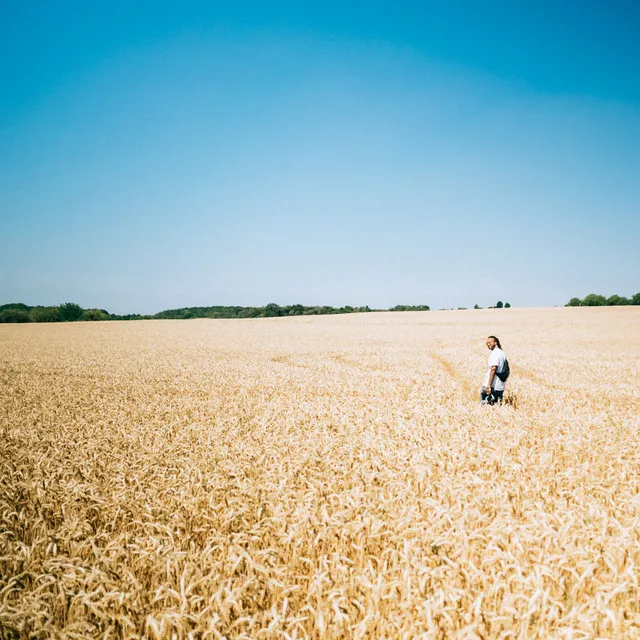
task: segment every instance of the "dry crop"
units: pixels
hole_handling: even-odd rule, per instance
[[[0,326],[0,635],[6,638],[551,638],[640,638],[640,308],[464,311],[241,320],[156,321]],[[493,408],[479,406],[476,393],[486,366],[485,335],[498,334],[512,364],[509,405]]]

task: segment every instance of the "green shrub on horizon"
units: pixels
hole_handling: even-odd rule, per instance
[[[584,306],[619,306],[640,305],[640,292],[633,295],[630,299],[616,294],[612,295],[608,298],[600,294],[590,293],[583,299],[575,297],[571,298],[565,306],[571,307]]]
[[[74,321],[79,320],[82,316],[84,311],[79,305],[75,303],[68,302],[60,305],[59,309],[62,317],[63,321]]]
[[[16,309],[28,312],[30,311],[31,307],[23,303],[9,303],[0,305],[0,312],[5,310],[12,309]]]
[[[59,307],[32,307],[29,314],[33,322],[62,322],[62,315]]]
[[[10,307],[0,311],[0,323],[25,323],[32,322],[28,312],[18,308],[12,308]]]
[[[84,311],[81,318],[84,321],[103,321],[109,319],[109,315],[102,310],[93,308]]]
[[[397,305],[388,309],[393,312],[400,311],[429,311],[430,307],[427,305]]]

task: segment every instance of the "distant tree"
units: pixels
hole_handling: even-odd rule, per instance
[[[104,310],[97,309],[88,309],[83,312],[82,319],[84,321],[101,321],[106,320],[110,317],[102,311]]]
[[[582,301],[582,306],[603,306],[607,304],[607,300],[604,296],[597,294],[591,293],[585,297]]]
[[[566,306],[575,307],[580,306],[582,305],[582,301],[580,298],[574,297],[569,300]]]
[[[619,296],[614,294],[607,299],[607,306],[618,306],[629,305],[630,303],[629,298]]]
[[[0,323],[27,323],[32,321],[27,311],[17,308],[8,308],[0,311]]]
[[[503,308],[503,303],[502,301],[498,301],[495,308]]]
[[[504,306],[504,308],[509,308],[511,307],[510,303],[506,302]]]
[[[634,305],[640,305],[640,292],[639,292],[635,294],[634,294],[631,299],[631,304]]]
[[[29,313],[31,319],[35,322],[58,322],[62,321],[62,315],[59,307],[33,307]]]
[[[427,311],[431,308],[427,305],[397,305],[389,309],[389,311]]]
[[[29,312],[31,308],[27,305],[23,303],[8,303],[0,306],[0,312],[9,309],[17,309],[23,311]]]
[[[83,309],[77,304],[68,302],[60,305],[59,307],[63,322],[64,321],[75,321],[80,319],[83,314]]]
[[[473,308],[474,309],[481,309],[481,307],[477,304],[475,304]]]
[[[268,303],[264,308],[263,313],[264,317],[276,317],[282,315],[282,311],[281,307],[277,304],[273,303]]]
[[[247,307],[242,310],[237,317],[251,318],[255,318],[260,317],[261,313],[260,309],[253,307]]]

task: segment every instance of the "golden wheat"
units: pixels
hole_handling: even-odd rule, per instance
[[[640,638],[640,308],[436,312],[246,320],[152,321],[0,326],[0,636],[8,638],[595,638]],[[513,366],[507,406],[479,407],[477,393],[486,365],[485,335],[498,334]]]

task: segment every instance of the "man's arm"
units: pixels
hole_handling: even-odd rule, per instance
[[[493,388],[493,384],[495,376],[497,370],[497,366],[493,365],[490,369],[489,375],[488,388],[489,389]]]

